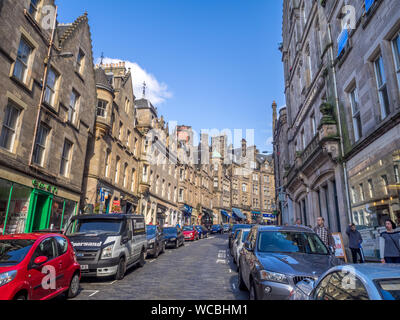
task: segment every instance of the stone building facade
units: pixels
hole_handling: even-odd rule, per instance
[[[275,157],[280,153],[280,157],[278,165],[280,176],[277,180],[284,184],[280,186],[282,207],[290,208],[285,212],[290,215],[282,218],[286,223],[293,224],[295,219],[300,219],[304,225],[315,226],[317,217],[321,216],[325,218],[326,225],[333,231],[338,232],[344,231],[349,222],[346,198],[345,170],[341,158],[341,126],[335,109],[334,80],[334,74],[330,67],[333,63],[331,42],[328,36],[328,27],[323,10],[324,2],[300,0],[285,0],[283,10],[283,42],[281,48],[284,67],[286,103],[286,109],[281,115],[282,119],[277,124],[274,135]],[[281,144],[286,144],[287,138],[287,147]]]
[[[46,24],[54,21],[55,14],[54,1],[3,0],[0,7],[0,203],[0,233],[20,233],[46,229],[60,230],[65,227],[69,217],[77,213],[81,194],[86,151],[89,137],[93,132],[95,117],[96,93],[91,37],[87,15],[83,15],[70,24]],[[52,35],[54,33],[51,55],[51,59],[47,59]],[[46,65],[48,76],[44,77]],[[46,87],[42,82],[47,78]],[[48,4],[47,11],[42,10]]]
[[[97,93],[96,120],[94,134],[90,140],[87,152],[84,185],[84,190],[82,202],[84,206],[83,211],[87,213],[111,213],[115,212],[136,213],[139,203],[138,177],[140,165],[140,152],[142,137],[136,126],[136,119],[135,98],[132,85],[132,75],[126,68],[123,62],[108,65],[97,65],[95,70]]]
[[[281,47],[285,73],[287,106],[276,120],[274,136],[275,157],[280,156],[277,177],[283,192],[277,194],[283,211],[287,213],[287,222],[291,223],[290,203],[293,207],[293,218],[301,218],[305,224],[315,224],[315,217],[322,215],[333,231],[343,232],[348,223],[354,222],[362,233],[364,240],[364,252],[368,259],[377,260],[379,256],[378,234],[387,218],[399,222],[400,213],[399,196],[399,151],[400,47],[400,3],[396,1],[374,0],[307,2],[309,1],[284,1],[283,43]]]
[[[400,176],[399,172],[400,160],[400,1],[377,0],[371,1],[354,0],[350,2],[354,9],[354,23],[343,29],[339,21],[330,21],[332,37],[334,44],[337,93],[344,134],[344,161],[346,161],[351,212],[351,221],[356,224],[364,239],[364,254],[371,260],[379,260],[379,232],[384,231],[385,219],[391,219],[400,224]],[[334,1],[323,9],[327,16],[339,15],[345,3]]]

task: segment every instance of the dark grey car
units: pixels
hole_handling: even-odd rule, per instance
[[[326,247],[318,235],[308,228],[298,227],[287,227],[255,226],[251,230],[247,240],[244,245],[239,258],[239,288],[243,290],[250,290],[250,299],[261,300],[285,300],[289,299],[291,293],[297,283],[305,279],[309,279],[316,280],[322,274],[332,267],[343,263],[336,258],[330,249]]]

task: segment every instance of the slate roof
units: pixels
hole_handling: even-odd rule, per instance
[[[102,68],[96,68],[95,70],[95,74],[96,86],[103,89],[110,91],[112,93],[114,92],[113,88],[109,82],[105,72]]]

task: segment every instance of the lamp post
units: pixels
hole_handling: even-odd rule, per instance
[[[41,117],[41,111],[47,85],[49,68],[51,61],[52,57],[69,58],[75,56],[70,52],[61,52],[60,54],[52,55],[52,52],[54,43],[55,35],[57,24],[57,11],[59,7],[55,6],[55,15],[53,27],[49,44],[46,58],[44,60],[44,65],[45,65],[42,83],[41,93],[39,102],[37,115],[36,119],[32,146],[30,155],[29,166],[32,166],[33,162],[33,157],[34,149],[36,142],[39,122]]]

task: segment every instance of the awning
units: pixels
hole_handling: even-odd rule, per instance
[[[233,216],[235,216],[240,219],[245,220],[248,218],[242,213],[240,209],[234,208],[232,209],[233,213]]]
[[[222,210],[221,209],[221,214],[224,216],[228,217],[229,219],[232,218],[226,211]]]
[[[185,204],[181,210],[183,212],[184,216],[191,216],[193,211],[193,208],[190,206]]]
[[[214,215],[213,216],[213,211],[209,209],[206,208],[202,208],[202,213],[205,215],[210,215],[208,216],[213,217]]]

